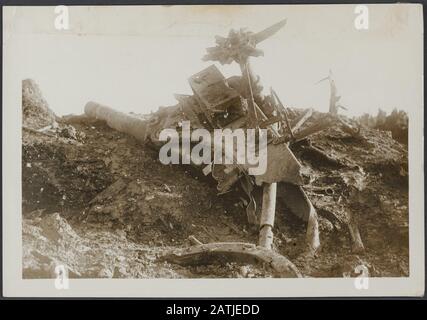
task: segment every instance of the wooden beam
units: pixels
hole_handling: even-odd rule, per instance
[[[277,187],[277,183],[276,182],[272,183],[264,183],[263,188],[263,192],[262,211],[260,221],[259,246],[263,247],[270,250],[272,249],[273,239],[273,234],[272,230],[274,225],[275,215],[276,201]]]

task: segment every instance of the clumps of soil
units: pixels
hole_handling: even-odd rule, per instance
[[[156,253],[154,249],[149,246],[128,241],[126,233],[121,230],[106,230],[92,226],[88,228],[75,229],[58,213],[45,214],[41,212],[34,212],[23,219],[23,274],[23,278],[48,278],[55,277],[55,267],[60,266],[66,266],[69,278],[136,278],[181,277],[180,274],[166,267],[160,268],[154,264]]]
[[[328,165],[316,158],[304,157],[304,149],[298,146],[294,150],[296,155],[301,159],[304,169],[311,176],[310,184],[305,186],[308,195],[319,214],[320,232],[322,246],[321,253],[311,262],[304,261],[298,266],[313,276],[342,276],[350,271],[342,271],[345,266],[355,266],[360,262],[368,268],[371,276],[383,277],[388,276],[409,276],[408,202],[408,157],[406,147],[385,132],[361,126],[358,138],[350,136],[337,126],[311,136],[310,142],[327,155],[338,160],[339,165]],[[349,228],[349,223],[357,224],[365,249],[364,253],[355,253],[352,246]],[[350,122],[353,126],[357,126],[357,122]]]
[[[262,266],[233,263],[203,266],[184,267],[157,260],[160,255],[172,249],[190,246],[189,236],[193,236],[204,243],[226,241],[257,243],[259,233],[247,221],[242,192],[237,189],[218,197],[215,181],[189,166],[164,165],[159,162],[157,151],[127,135],[112,130],[105,123],[88,119],[84,116],[57,118],[48,107],[37,88],[36,95],[23,94],[24,122],[22,148],[23,278],[46,278],[54,276],[54,267],[61,264],[67,266],[71,277],[95,278],[104,277],[124,278],[271,277],[271,270]],[[311,155],[300,145],[293,150],[303,165],[303,170],[312,180],[304,187],[318,212],[322,247],[316,255],[304,255],[306,224],[289,211],[280,196],[281,188],[279,184],[275,229],[274,250],[290,258],[306,277],[335,277],[354,276],[354,267],[361,264],[367,267],[372,276],[405,276],[409,275],[407,153],[405,147],[386,134],[374,129],[362,128],[360,133],[362,140],[355,139],[335,126],[311,137],[311,144],[338,160],[339,164],[329,163]],[[356,254],[352,250],[348,227],[348,219],[356,220],[366,251]],[[32,81],[24,80],[23,87],[37,87]]]

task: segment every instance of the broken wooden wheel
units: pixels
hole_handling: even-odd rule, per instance
[[[269,249],[249,243],[242,243],[238,242],[234,243],[221,242],[217,243],[203,244],[176,250],[166,254],[159,258],[160,261],[166,261],[184,266],[189,265],[203,265],[221,262],[231,262],[258,263],[263,264],[271,268],[277,277],[302,277],[296,266],[287,258]]]

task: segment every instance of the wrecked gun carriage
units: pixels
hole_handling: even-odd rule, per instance
[[[299,118],[289,119],[288,110],[281,102],[277,94],[271,88],[271,94],[265,97],[262,93],[259,78],[252,73],[249,62],[249,56],[260,56],[259,52],[255,47],[257,43],[267,38],[279,30],[284,25],[283,21],[257,34],[246,32],[231,32],[228,38],[217,38],[217,47],[209,48],[204,60],[212,60],[224,63],[237,62],[240,66],[243,75],[226,79],[214,64],[189,78],[189,83],[194,95],[176,95],[178,105],[161,108],[148,119],[144,120],[117,112],[110,108],[91,102],[86,105],[85,113],[89,116],[106,121],[110,127],[133,136],[142,142],[149,141],[159,147],[164,144],[159,133],[164,129],[174,129],[181,130],[183,122],[189,122],[192,129],[208,129],[211,133],[215,129],[239,129],[264,128],[268,131],[267,164],[265,174],[250,176],[248,165],[224,164],[210,164],[202,169],[205,175],[210,174],[217,180],[219,194],[228,192],[238,181],[249,199],[246,209],[248,221],[253,224],[259,224],[260,230],[259,243],[261,248],[271,250],[273,239],[272,229],[274,224],[277,182],[286,182],[290,187],[286,200],[290,209],[307,223],[306,241],[310,251],[315,251],[320,245],[316,211],[302,187],[301,165],[289,147],[289,142],[295,142],[302,139],[308,135],[323,130],[332,124],[335,116],[326,116],[321,123],[297,132],[302,125],[313,113],[309,110]],[[258,218],[257,201],[253,195],[253,190],[258,186],[263,186],[262,213]],[[231,254],[248,255],[237,246],[230,245],[226,251]],[[224,243],[206,245],[206,250],[223,250]],[[205,253],[204,249],[190,253],[193,257]],[[184,252],[184,257],[180,261],[184,263],[187,259]]]
[[[179,103],[174,106],[161,108],[147,120],[143,120],[134,116],[128,115],[118,112],[111,108],[90,101],[85,107],[85,113],[90,117],[103,120],[112,128],[131,135],[143,142],[148,141],[158,147],[162,146],[165,142],[159,140],[160,132],[164,129],[173,128],[180,132],[182,128],[182,122],[188,121],[193,129],[205,128],[212,132],[214,128],[231,129],[244,128],[247,121],[247,111],[244,99],[237,90],[230,87],[227,81],[214,65],[213,65],[188,79],[195,95],[189,96],[181,95],[177,96]],[[301,166],[286,144],[275,144],[269,143],[267,150],[267,169],[265,173],[254,177],[254,181],[258,186],[265,182],[270,183],[280,181],[301,185],[303,181],[300,172]],[[226,193],[237,182],[242,175],[247,174],[248,165],[239,166],[233,165],[214,165],[208,170],[203,171],[207,173],[212,172],[212,176],[218,181],[218,193]],[[236,85],[237,79],[233,77],[232,82]],[[276,165],[277,161],[282,162],[281,166]],[[268,134],[270,138],[272,134],[270,130]]]

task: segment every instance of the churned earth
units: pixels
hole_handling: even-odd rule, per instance
[[[158,260],[165,252],[192,245],[191,235],[203,243],[218,242],[240,242],[257,243],[258,231],[247,222],[243,194],[237,188],[223,195],[217,195],[216,182],[189,165],[161,165],[156,149],[147,144],[143,145],[131,137],[113,130],[104,123],[83,117],[59,118],[49,108],[36,83],[31,80],[23,80],[22,181],[23,278],[53,278],[55,266],[64,265],[68,268],[70,277],[97,278],[180,278],[273,277],[273,272],[264,266],[232,262],[185,267]],[[304,277],[344,277],[355,276],[355,266],[364,265],[374,277],[397,277],[409,275],[408,199],[408,164],[406,147],[393,139],[387,132],[361,127],[360,138],[351,137],[337,126],[311,136],[311,144],[331,157],[324,157],[301,145],[294,145],[293,150],[311,181],[304,187],[319,215],[321,247],[315,255],[306,254],[304,248],[306,224],[288,210],[282,196],[283,186],[279,184],[274,243],[274,250],[288,257],[299,269]],[[348,225],[357,225],[365,248],[363,252],[354,252]],[[322,115],[315,113],[311,121]]]

